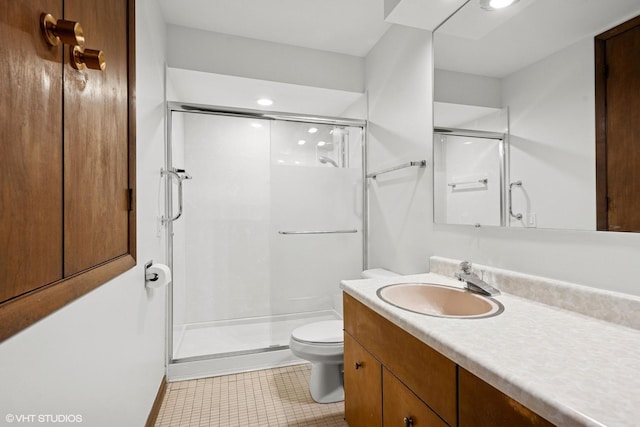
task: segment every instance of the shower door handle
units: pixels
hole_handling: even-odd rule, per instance
[[[172,177],[176,178],[178,183],[178,213],[174,216],[169,218],[162,216],[162,224],[165,225],[174,221],[181,217],[183,212],[183,180],[187,179],[191,179],[191,177],[185,173],[184,169],[177,169],[174,168],[170,169],[161,169],[161,176],[165,176]],[[184,173],[183,177],[180,173]]]

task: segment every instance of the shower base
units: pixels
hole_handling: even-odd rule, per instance
[[[168,367],[167,374],[168,381],[175,381],[244,372],[253,370],[297,364],[307,362],[294,356],[288,348],[289,339],[292,331],[299,326],[316,321],[340,319],[339,314],[333,310],[283,315],[183,325],[174,329],[174,356]]]

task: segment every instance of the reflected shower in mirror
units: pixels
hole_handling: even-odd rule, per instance
[[[508,9],[497,11],[484,11],[477,0],[471,0],[434,32],[435,67],[434,100],[434,138],[439,139],[437,128],[443,126],[468,129],[477,129],[470,125],[469,110],[486,111],[509,111],[509,128],[505,142],[506,164],[504,185],[502,189],[504,226],[596,230],[596,138],[594,37],[640,13],[640,5],[637,0],[614,0],[586,2],[582,0],[521,0]],[[509,183],[522,182],[512,187],[512,211],[522,213],[521,217],[504,214],[509,197],[505,197]],[[448,223],[469,223],[457,217],[435,215],[436,219]],[[451,124],[442,125],[441,114]],[[435,198],[443,197],[436,187]],[[442,149],[434,142],[434,150]]]
[[[508,133],[508,111],[494,108],[467,106],[447,103],[434,103],[434,138],[433,142],[434,174],[434,222],[442,224],[468,224],[476,226],[499,226],[505,224],[505,214],[504,183],[506,166],[505,161],[505,140]]]
[[[503,224],[503,206],[501,193],[503,174],[503,134],[475,133],[452,129],[438,128],[434,133],[434,202],[436,223],[486,225],[498,226]]]

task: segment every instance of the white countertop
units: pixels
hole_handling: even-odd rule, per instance
[[[400,309],[380,300],[376,294],[377,289],[387,284],[412,282],[433,283],[461,287],[461,282],[444,276],[430,273],[417,275],[341,281],[341,289],[466,369],[558,426],[640,426],[640,331],[504,293],[496,297],[505,307],[504,313],[494,317],[481,319],[456,319],[427,316]]]

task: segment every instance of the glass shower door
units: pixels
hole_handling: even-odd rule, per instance
[[[172,362],[235,357],[287,349],[291,329],[314,320],[340,318],[340,279],[359,277],[362,265],[362,128],[174,111],[171,119],[170,166],[186,170],[192,178],[183,186],[184,214],[170,225],[169,238],[174,276],[172,287]]]

